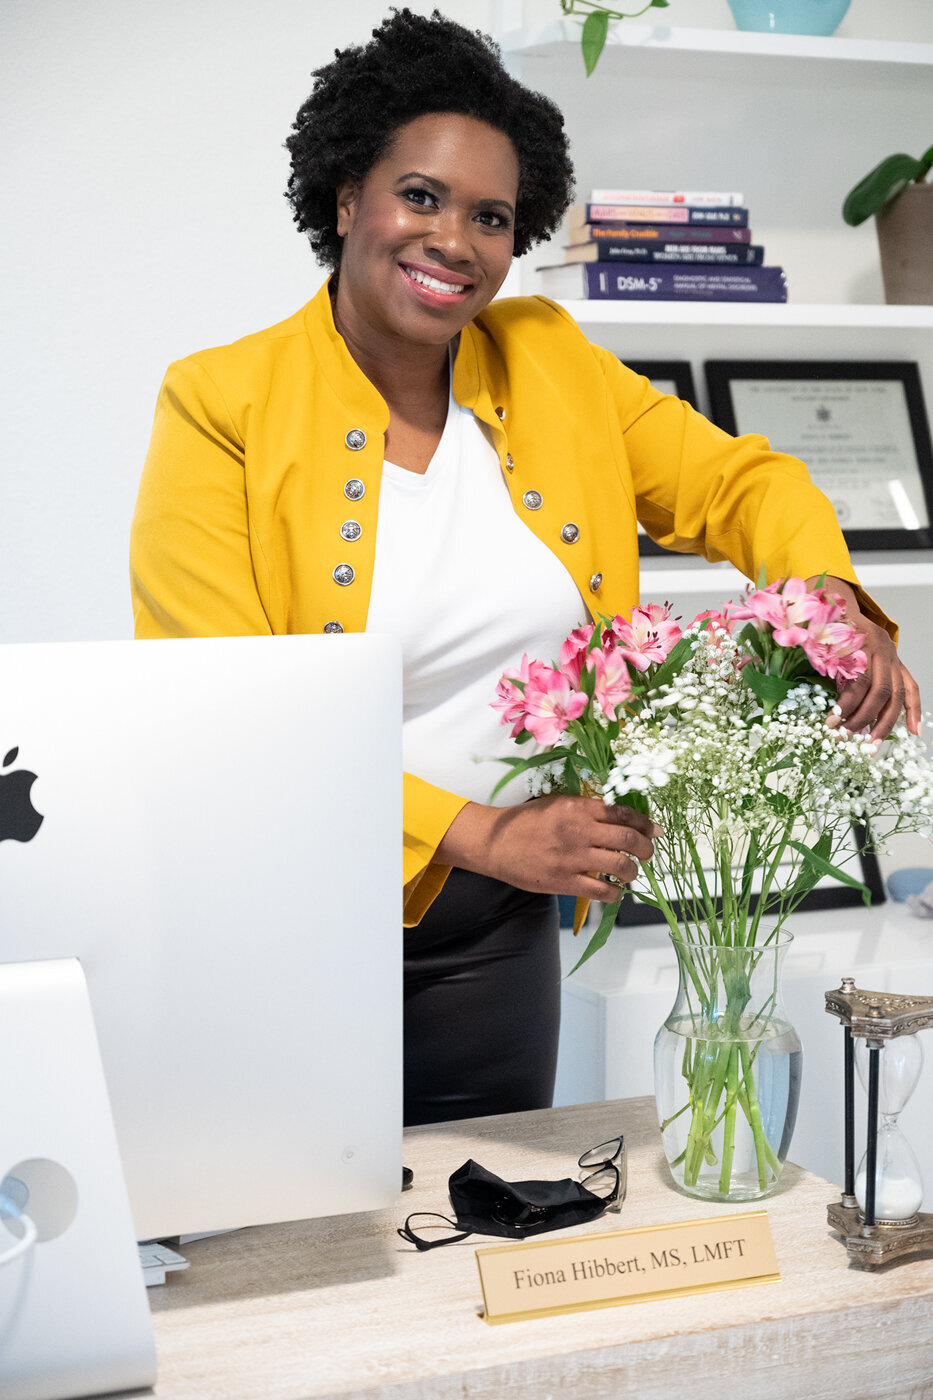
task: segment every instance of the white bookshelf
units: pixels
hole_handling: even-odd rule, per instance
[[[873,221],[853,230],[841,219],[841,204],[850,187],[881,158],[901,149],[918,155],[927,147],[933,85],[933,43],[749,33],[737,30],[666,27],[627,21],[611,24],[606,47],[591,78],[585,76],[579,44],[580,21],[568,18],[521,28],[506,27],[500,39],[506,60],[520,79],[554,99],[564,114],[577,174],[578,200],[592,187],[618,183],[634,187],[743,189],[755,240],[766,245],[765,263],[782,265],[788,274],[788,307],[677,309],[676,324],[698,324],[687,316],[713,317],[711,323],[769,327],[838,325],[842,329],[928,329],[924,316],[885,307]],[[561,237],[522,261],[521,290],[540,291],[535,266],[562,261]],[[625,320],[656,326],[672,313],[632,312],[630,305]],[[612,324],[613,313],[587,310],[588,322]]]
[[[933,44],[849,38],[760,33],[723,29],[674,27],[623,22],[611,24],[607,37],[606,51],[600,61],[612,61],[612,51],[617,48],[700,54],[722,54],[745,58],[812,60],[816,62],[897,65],[933,65]],[[579,45],[580,23],[570,17],[547,23],[510,30],[500,40],[504,53],[512,55],[546,56],[555,62],[571,64],[582,73]]]
[[[933,307],[885,305],[873,221],[852,230],[840,217],[845,193],[879,160],[897,150],[919,155],[929,145],[933,86],[933,43],[760,34],[728,29],[664,27],[629,21],[613,24],[593,77],[585,77],[579,42],[580,22],[568,19],[518,28],[522,5],[505,5],[500,41],[509,67],[523,82],[553,98],[564,114],[582,203],[593,186],[743,190],[756,243],[765,244],[765,263],[785,266],[790,300],[785,304],[562,301],[591,338],[625,359],[690,360],[701,410],[708,411],[703,362],[708,359],[915,360],[920,366],[929,415],[933,418]],[[933,663],[927,642],[933,602],[933,550],[859,554],[854,561],[864,585],[901,625],[903,657],[914,672],[927,706],[933,705]],[[670,598],[684,616],[736,593],[745,581],[728,565],[708,565],[689,556],[644,559],[642,596]],[[506,291],[533,293],[541,290],[535,266],[563,262],[562,237],[524,258]],[[898,846],[894,864],[933,863],[927,844],[914,837]]]
[[[580,323],[655,326],[699,326],[804,327],[893,331],[906,330],[933,331],[933,306],[896,306],[845,303],[821,304],[762,304],[732,303],[680,304],[672,302],[661,302],[561,300],[560,304]]]

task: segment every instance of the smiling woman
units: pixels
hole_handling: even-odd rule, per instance
[[[572,174],[560,111],[506,74],[493,41],[445,19],[400,10],[321,70],[286,142],[293,162],[288,192],[296,223],[332,276],[316,297],[284,323],[170,365],[161,392],[134,520],[131,554],[136,632],[141,637],[381,630],[399,637],[404,662],[405,1121],[426,1122],[547,1106],[553,1090],[560,1002],[556,893],[610,902],[652,854],[656,829],[645,815],[588,797],[550,796],[524,802],[516,784],[489,804],[511,742],[492,707],[501,674],[521,667],[523,654],[556,657],[562,640],[582,623],[628,611],[638,600],[637,521],[665,547],[732,560],[749,578],[832,575],[873,657],[869,683],[842,709],[890,726],[906,695],[910,716],[918,706],[877,607],[860,591],[831,507],[797,460],[772,452],[762,437],[731,438],[587,341],[566,312],[539,297],[495,301],[512,259],[555,231],[572,195]],[[365,868],[365,797],[361,797],[360,844]]]
[[[416,472],[425,471],[437,447],[447,415],[449,373],[446,348],[465,325],[483,311],[503,283],[512,259],[519,164],[510,137],[473,117],[452,113],[432,113],[412,120],[398,131],[385,156],[360,180],[347,181],[337,191],[337,230],[344,242],[333,310],[335,323],[356,361],[370,380],[380,386],[391,410],[385,450],[393,461]]]

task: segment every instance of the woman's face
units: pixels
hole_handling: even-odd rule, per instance
[[[369,333],[417,344],[444,344],[489,304],[501,285],[511,263],[519,168],[515,149],[507,135],[470,116],[439,113],[423,115],[400,128],[388,152],[359,184],[347,183],[338,190],[338,233],[344,238],[337,296],[338,319],[351,337]]]

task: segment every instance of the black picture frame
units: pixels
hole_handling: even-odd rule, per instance
[[[933,548],[933,448],[918,364],[910,361],[766,360],[708,360],[704,366],[712,421],[731,434],[757,430],[749,424],[738,425],[732,386],[739,380],[805,380],[830,386],[835,381],[860,381],[901,384],[905,394],[906,412],[927,519],[916,528],[898,528],[882,525],[877,528],[847,528],[840,503],[836,503],[843,535],[851,549],[866,550]],[[772,446],[777,450],[789,450],[772,436]],[[820,486],[818,469],[811,468],[815,483]]]
[[[696,387],[691,362],[684,360],[661,360],[629,359],[621,357],[628,368],[648,379],[665,393],[671,393],[690,404],[693,408],[698,408]],[[639,528],[638,545],[640,557],[668,555],[672,553],[657,544]]]
[[[869,891],[871,906],[885,902],[887,898],[881,868],[871,843],[868,829],[862,824],[853,824],[852,833],[860,867],[859,875]],[[863,898],[861,892],[828,877],[802,899],[795,912],[807,912],[838,908],[863,907]],[[623,899],[616,920],[616,925],[631,926],[662,924],[666,921],[661,912],[629,895]],[[753,899],[751,908],[753,913],[758,902]],[[675,908],[675,912],[681,917],[681,911]]]

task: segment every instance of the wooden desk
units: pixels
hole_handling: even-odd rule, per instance
[[[406,1134],[405,1160],[415,1171],[415,1186],[392,1210],[247,1230],[190,1244],[184,1249],[192,1268],[150,1291],[161,1371],[155,1394],[161,1400],[309,1400],[335,1396],[385,1400],[674,1400],[833,1400],[929,1400],[933,1395],[933,1258],[919,1259],[877,1275],[855,1270],[825,1225],[825,1208],[835,1191],[820,1178],[786,1167],[781,1192],[766,1202],[783,1279],[776,1284],[491,1327],[477,1317],[481,1299],[474,1250],[486,1237],[420,1255],[394,1233],[409,1211],[446,1209],[446,1178],[469,1156],[506,1178],[558,1178],[576,1172],[576,1157],[589,1146],[624,1130],[629,1152],[629,1191],[622,1213],[576,1229],[580,1233],[736,1212],[742,1207],[707,1206],[679,1195],[667,1186],[651,1099],[642,1098],[413,1129]]]

